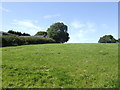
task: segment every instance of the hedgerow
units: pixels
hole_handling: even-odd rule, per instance
[[[15,46],[22,45],[35,44],[40,44],[51,43],[55,43],[55,40],[51,39],[51,38],[37,37],[31,36],[27,37],[23,37],[10,35],[5,35],[7,36],[1,36],[0,38],[2,38],[2,47],[7,46]]]

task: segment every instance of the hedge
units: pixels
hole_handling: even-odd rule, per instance
[[[4,36],[0,36],[1,39],[2,37],[2,47],[9,46],[15,46],[22,45],[35,44],[40,44],[51,43],[55,43],[55,40],[51,39],[51,38],[37,37],[31,36],[25,37],[15,36],[11,35],[8,35]]]

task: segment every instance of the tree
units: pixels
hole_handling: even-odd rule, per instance
[[[24,33],[22,34],[21,32],[17,32],[12,30],[9,30],[8,33],[20,36],[30,36],[30,34]]]
[[[23,33],[22,36],[29,36],[31,35],[27,33]]]
[[[111,35],[106,35],[102,37],[101,36],[98,42],[101,43],[116,43],[116,39]]]
[[[45,31],[40,31],[36,33],[35,36],[39,36],[46,37],[47,36],[47,32]]]
[[[15,31],[11,30],[9,30],[8,33],[13,34],[15,34]]]
[[[53,39],[57,42],[62,43],[67,42],[69,39],[69,34],[67,33],[67,29],[68,29],[67,25],[66,25],[63,23],[58,22],[53,24],[49,27],[51,28],[48,28],[47,33],[48,33],[48,37]]]

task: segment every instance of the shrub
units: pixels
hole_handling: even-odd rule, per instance
[[[10,36],[1,36],[0,38],[2,38],[2,44],[3,48],[5,46],[14,46],[21,45],[34,44],[40,44],[51,43],[55,43],[55,41],[54,40],[50,38],[46,38],[42,37],[43,38],[39,37],[35,37],[33,36],[27,37],[23,37],[8,35]]]
[[[102,37],[101,36],[98,42],[101,43],[116,43],[116,39],[111,35],[106,35]]]

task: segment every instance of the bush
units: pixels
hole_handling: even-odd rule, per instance
[[[116,39],[111,35],[104,35],[102,38],[101,36],[98,42],[101,43],[116,43]]]
[[[35,36],[38,36],[47,37],[47,32],[45,31],[40,31],[36,33]]]
[[[34,36],[26,37],[12,36],[13,35],[9,36],[11,35],[7,36],[1,36],[0,38],[2,38],[2,47],[7,46],[13,46],[22,45],[35,44],[40,44],[51,43],[55,43],[55,41],[53,39],[49,38],[45,38],[41,37],[43,38],[39,37],[32,37]]]

